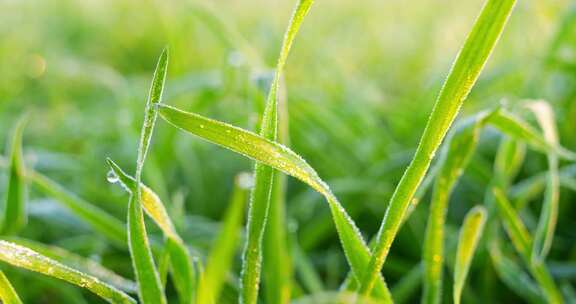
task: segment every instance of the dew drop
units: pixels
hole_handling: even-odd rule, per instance
[[[113,184],[118,182],[119,180],[118,176],[117,176],[113,170],[110,170],[107,174],[106,178],[108,182]]]
[[[203,129],[206,127],[202,124],[201,124],[198,126],[202,129]]]

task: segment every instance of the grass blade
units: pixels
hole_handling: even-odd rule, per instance
[[[533,241],[528,231],[504,194],[500,189],[494,187],[493,192],[495,197],[499,212],[507,232],[516,250],[525,262],[531,273],[540,286],[546,298],[549,303],[563,303],[562,296],[545,265],[541,260],[534,260],[531,258]]]
[[[179,295],[181,303],[191,303],[194,297],[195,273],[192,263],[192,259],[183,241],[176,231],[173,223],[168,215],[164,205],[157,194],[144,184],[140,183],[141,199],[141,204],[146,212],[162,230],[167,239],[166,245],[175,285]],[[125,190],[133,196],[136,191],[136,180],[128,175],[115,163],[110,159],[106,159],[112,171]]]
[[[131,297],[111,286],[102,282],[94,277],[75,270],[25,247],[12,243],[6,241],[0,240],[0,260],[17,267],[33,271],[57,278],[87,289],[110,303],[136,303]]]
[[[144,304],[152,304],[166,303],[166,299],[151,251],[145,226],[141,204],[142,200],[142,193],[140,187],[135,187],[136,192],[131,194],[128,205],[128,240],[133,266],[135,271],[139,289],[139,296]],[[155,70],[145,111],[145,115],[139,143],[135,177],[136,185],[140,185],[141,175],[152,134],[157,114],[157,109],[156,105],[160,102],[166,76],[168,60],[168,52],[165,48],[159,59]]]
[[[68,191],[63,187],[54,181],[36,171],[28,170],[27,177],[36,187],[47,195],[52,197],[58,202],[68,209],[74,214],[87,223],[96,231],[105,236],[117,246],[126,247],[127,235],[125,226],[122,222],[91,203],[87,202]]]
[[[424,270],[423,293],[423,303],[439,303],[441,299],[442,283],[443,279],[444,249],[445,232],[444,229],[449,200],[452,192],[464,169],[469,162],[476,148],[481,129],[488,116],[483,114],[471,118],[456,128],[450,138],[440,161],[440,168],[435,181],[426,230],[423,249]]]
[[[137,289],[135,282],[129,280],[104,267],[98,263],[88,258],[86,258],[59,247],[44,244],[31,240],[19,238],[8,238],[7,241],[23,246],[35,251],[40,254],[77,270],[93,276],[125,292],[135,293]]]
[[[22,304],[22,302],[19,297],[15,290],[8,279],[2,271],[0,269],[0,302],[4,304]]]
[[[456,259],[455,263],[453,295],[454,303],[459,304],[466,277],[467,277],[471,262],[475,252],[484,227],[487,213],[484,207],[480,206],[476,206],[468,212],[466,216],[460,232]]]
[[[248,185],[246,179],[251,179],[250,175],[241,174],[236,177],[231,201],[225,215],[221,232],[219,233],[207,258],[206,267],[200,282],[196,303],[218,303],[219,295],[225,281],[225,277],[232,265],[235,251],[238,241],[238,232],[241,228],[242,222],[244,215],[244,207],[246,202]]]
[[[16,234],[27,224],[26,201],[26,182],[24,176],[25,172],[24,163],[22,152],[22,140],[23,132],[28,116],[24,116],[17,121],[12,137],[9,150],[9,173],[3,218],[1,230],[2,234]]]
[[[254,172],[255,178],[255,185],[252,191],[248,212],[246,245],[243,254],[243,261],[241,275],[241,303],[251,304],[257,302],[259,283],[261,274],[262,244],[270,206],[270,202],[274,181],[274,169],[260,163],[256,163]],[[312,4],[313,0],[299,0],[288,26],[277,63],[275,74],[266,103],[259,134],[270,140],[276,141],[278,125],[278,93],[281,77],[291,46],[300,27]]]
[[[370,257],[370,253],[360,233],[354,223],[324,181],[322,181],[313,168],[309,165],[299,156],[291,150],[281,145],[266,139],[256,134],[218,121],[203,117],[197,114],[183,111],[166,105],[159,105],[159,113],[162,118],[174,126],[211,142],[265,164],[296,178],[307,184],[325,197],[329,205],[345,254],[356,278],[368,264]],[[391,302],[391,296],[381,276],[376,286],[375,295]]]
[[[385,261],[393,241],[397,234],[407,208],[430,165],[432,159],[450,126],[458,113],[459,109],[476,81],[503,30],[515,4],[516,0],[488,0],[483,9],[459,54],[440,93],[424,131],[417,149],[412,161],[405,172],[392,196],[376,238],[376,243],[370,263],[361,281],[359,290],[361,294],[369,294]]]
[[[558,218],[560,181],[558,169],[558,157],[555,152],[548,152],[547,155],[549,170],[547,178],[547,184],[545,192],[545,196],[540,217],[534,238],[532,258],[541,260],[545,259],[551,247]],[[549,146],[558,146],[558,137],[555,122],[555,117],[552,109],[549,104],[543,101],[538,101],[526,105],[534,114],[543,131],[545,139]]]

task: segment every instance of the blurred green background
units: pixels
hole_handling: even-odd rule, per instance
[[[164,102],[248,129],[254,129],[285,28],[295,1],[277,0],[162,1],[106,0],[0,0],[0,142],[6,143],[18,115],[30,110],[32,117],[25,132],[24,144],[28,164],[121,219],[125,217],[126,195],[106,181],[105,157],[109,156],[132,171],[145,100],[157,56],[165,45],[169,45],[171,55]],[[480,0],[370,0],[356,1],[316,1],[296,41],[285,74],[291,148],[302,155],[332,187],[367,238],[377,231],[391,193],[412,155],[440,86],[484,1]],[[528,97],[551,101],[557,116],[561,143],[571,150],[576,150],[576,6],[569,0],[533,1],[520,1],[490,62],[463,108],[463,116],[504,102],[513,105]],[[187,217],[179,222],[187,240],[201,251],[209,245],[227,204],[234,175],[252,169],[252,163],[235,154],[185,134],[160,121],[143,179],[167,202],[175,214],[183,204]],[[290,179],[287,202],[290,227],[328,289],[336,289],[348,270],[323,198],[299,182]],[[46,243],[55,244],[94,258],[130,278],[128,254],[114,251],[107,242],[54,202],[34,192],[30,192],[32,220],[22,236]],[[483,133],[480,148],[453,196],[448,223],[458,228],[467,209],[481,203],[499,135],[491,130]],[[426,199],[393,245],[391,258],[383,270],[391,285],[419,261],[427,208]],[[26,303],[77,303],[81,298],[96,302],[93,297],[50,279],[20,271],[11,271]],[[551,259],[576,262],[576,244],[574,194],[564,190],[561,195],[561,215]],[[530,152],[520,177],[546,170],[545,156]],[[502,286],[503,299],[520,300]],[[3,197],[6,175],[1,172],[0,193]],[[479,279],[471,275],[471,286]]]

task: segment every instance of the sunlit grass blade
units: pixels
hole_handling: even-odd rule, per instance
[[[279,170],[302,181],[323,195],[328,202],[345,254],[354,274],[358,276],[361,270],[368,265],[370,253],[357,227],[325,183],[310,165],[290,149],[266,139],[256,134],[218,121],[203,117],[195,113],[185,112],[166,105],[159,105],[159,112],[162,118],[176,127],[216,144]],[[375,295],[391,302],[391,296],[381,276],[375,288]]]
[[[115,244],[119,246],[126,247],[127,235],[125,226],[121,221],[107,213],[103,210],[90,203],[85,201],[74,194],[68,191],[62,186],[37,171],[27,170],[27,177],[36,187],[47,195],[52,197],[58,202],[68,209],[74,214],[91,226],[94,230],[103,235]]]
[[[539,133],[536,129],[519,117],[503,109],[492,115],[489,121],[490,125],[494,126],[504,133],[514,138],[525,141],[528,144],[534,148],[542,152],[549,152],[556,153],[560,158],[572,161],[576,161],[576,153],[561,146],[558,143],[554,144],[549,143],[543,135]]]
[[[543,261],[539,260],[534,260],[531,258],[533,241],[527,229],[518,215],[511,205],[504,193],[499,188],[494,188],[493,191],[501,218],[504,223],[507,233],[518,253],[522,258],[533,276],[539,285],[546,298],[549,303],[563,303],[562,297],[555,283]]]
[[[124,293],[92,276],[80,272],[42,255],[28,248],[12,243],[6,241],[0,240],[0,260],[17,267],[41,273],[45,275],[60,279],[87,289],[99,296],[110,303],[136,303],[133,299]]]
[[[13,287],[8,279],[2,271],[0,269],[0,303],[7,304],[22,304],[22,302],[19,297],[16,291]]]
[[[477,206],[470,210],[466,216],[460,232],[457,252],[455,264],[454,278],[453,299],[455,304],[459,304],[460,302],[461,295],[471,263],[484,227],[487,213],[484,207],[480,206]]]
[[[482,127],[488,115],[482,114],[471,118],[455,128],[453,134],[448,138],[446,147],[441,156],[439,168],[434,184],[434,188],[430,205],[430,213],[428,219],[425,236],[423,250],[424,272],[423,291],[423,303],[439,303],[441,299],[443,275],[445,233],[444,229],[449,200],[452,192],[457,182],[470,160],[476,148]]]
[[[248,189],[250,185],[252,177],[245,173],[236,176],[231,200],[225,215],[222,228],[215,241],[207,257],[205,270],[200,280],[196,303],[218,303],[219,295],[226,278],[226,274],[230,271],[236,249],[238,245],[238,232],[242,227],[242,221],[244,217],[244,207],[247,199]]]
[[[18,238],[9,238],[5,240],[28,248],[51,259],[55,260],[63,264],[79,271],[93,276],[123,291],[132,293],[137,291],[136,283],[123,277],[104,267],[95,261],[78,255],[60,247],[49,245],[26,239]]]
[[[191,257],[183,241],[176,231],[175,227],[158,195],[145,185],[141,183],[140,186],[142,206],[147,213],[161,229],[167,238],[166,245],[170,264],[175,284],[179,294],[181,303],[189,303],[193,300],[194,294],[194,288],[196,279]],[[114,175],[126,191],[132,195],[136,192],[136,180],[127,174],[115,163],[110,159],[106,159]]]
[[[135,187],[135,193],[131,193],[128,205],[128,240],[130,252],[139,290],[139,296],[143,304],[157,304],[166,303],[166,299],[164,293],[151,251],[145,226],[141,202],[142,202],[142,192],[140,187]],[[164,49],[158,61],[154,74],[145,110],[145,115],[139,142],[138,147],[135,176],[135,184],[140,185],[142,172],[146,156],[151,139],[157,115],[157,105],[161,99],[167,71],[168,59],[168,50]]]
[[[545,194],[539,221],[534,235],[534,239],[532,257],[534,259],[544,260],[549,252],[551,247],[558,218],[560,181],[558,169],[558,157],[555,152],[551,151],[547,153],[547,158],[549,169]],[[549,146],[558,146],[558,138],[555,121],[555,116],[553,111],[549,104],[543,101],[538,101],[526,105],[534,114],[543,132],[545,139]]]
[[[4,234],[16,234],[27,224],[26,199],[26,189],[25,170],[22,149],[22,140],[24,128],[27,120],[27,116],[23,116],[17,122],[13,133],[9,147],[9,162],[7,187],[4,209],[0,231]]]
[[[512,0],[488,0],[458,55],[441,91],[427,123],[412,161],[406,170],[391,198],[376,238],[376,243],[370,263],[363,275],[359,290],[361,294],[369,294],[373,287],[399,229],[405,213],[437,150],[464,101],[478,78],[506,24],[516,1]]]
[[[241,276],[241,303],[250,304],[257,302],[262,261],[262,245],[270,204],[271,194],[274,187],[274,169],[262,163],[256,163],[254,172],[255,178],[255,184],[252,191],[248,210],[247,231],[247,238],[243,256]],[[299,0],[288,26],[277,62],[275,75],[270,88],[263,115],[259,134],[269,140],[276,140],[278,127],[278,92],[283,71],[291,46],[298,31],[314,0]]]

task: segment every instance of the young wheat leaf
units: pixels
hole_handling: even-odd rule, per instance
[[[427,123],[412,161],[406,170],[392,196],[376,238],[376,243],[370,263],[363,276],[359,290],[361,294],[369,294],[374,285],[402,222],[407,208],[424,176],[439,146],[467,96],[478,78],[506,24],[516,1],[512,0],[488,0],[482,10],[454,63],[441,91]]]
[[[539,222],[534,237],[532,257],[534,259],[544,260],[549,252],[553,239],[558,216],[559,193],[560,181],[558,169],[558,157],[554,151],[549,151],[547,155],[549,170],[547,180],[546,191]],[[552,109],[549,104],[543,101],[538,101],[526,105],[534,114],[539,124],[543,131],[545,139],[549,146],[558,146],[558,137],[555,122],[555,117]]]
[[[22,304],[22,302],[19,297],[17,293],[4,273],[0,269],[0,303],[7,304]]]
[[[460,303],[461,295],[468,272],[481,235],[483,230],[487,212],[483,206],[476,206],[468,212],[466,216],[460,232],[456,259],[455,263],[453,295],[454,303],[458,304]]]
[[[367,266],[370,258],[370,253],[360,233],[352,220],[325,183],[320,178],[312,167],[306,163],[303,159],[291,150],[254,133],[214,120],[192,113],[187,112],[165,105],[159,105],[159,113],[162,118],[174,126],[199,137],[274,168],[302,181],[323,195],[328,202],[345,254],[355,276],[357,277],[362,269]],[[391,302],[391,296],[381,276],[380,276],[374,292],[375,296]]]
[[[244,215],[244,207],[246,202],[251,176],[246,173],[242,173],[236,177],[234,184],[231,201],[224,217],[223,224],[221,231],[218,235],[207,258],[205,270],[201,279],[199,285],[196,303],[219,303],[218,299],[222,288],[226,278],[226,274],[230,271],[238,241],[238,232],[241,228],[242,222]]]
[[[464,169],[469,162],[476,148],[481,130],[488,116],[488,113],[483,113],[466,120],[457,126],[449,139],[441,157],[439,171],[436,177],[430,207],[430,212],[424,240],[423,253],[424,266],[423,297],[423,303],[440,303],[443,277],[444,244],[445,234],[444,228],[449,199],[454,188]]]
[[[94,277],[81,272],[64,265],[54,260],[44,256],[28,248],[6,241],[0,240],[0,260],[17,267],[40,273],[63,280],[89,290],[110,303],[136,303],[133,299],[124,293]]]
[[[81,256],[59,247],[44,244],[31,240],[19,238],[8,238],[7,241],[26,247],[39,253],[49,258],[57,261],[65,265],[95,277],[125,292],[133,293],[137,291],[136,283],[123,277],[104,267],[98,263],[90,259]]]
[[[125,225],[119,220],[92,204],[83,200],[67,190],[56,182],[36,171],[27,170],[27,178],[40,190],[50,196],[67,208],[74,214],[87,223],[96,231],[106,237],[116,245],[126,247],[127,235]]]
[[[264,164],[256,163],[255,168],[255,185],[252,191],[248,211],[247,230],[247,238],[243,256],[241,276],[241,303],[252,304],[257,303],[259,284],[261,273],[262,245],[269,209],[272,189],[274,182],[274,170]],[[278,124],[278,93],[281,77],[291,46],[304,18],[310,9],[313,0],[299,0],[288,26],[281,49],[276,68],[275,74],[266,103],[259,134],[269,140],[276,140]]]
[[[498,207],[499,213],[508,234],[517,252],[522,258],[529,269],[532,275],[538,283],[549,303],[563,303],[562,296],[544,263],[540,260],[534,260],[531,258],[533,241],[527,229],[501,189],[494,187],[493,192]]]
[[[2,225],[0,231],[4,234],[16,234],[27,224],[26,201],[26,187],[24,161],[22,153],[22,135],[27,120],[27,116],[23,116],[18,121],[16,125],[11,139],[11,143],[9,147],[9,164],[6,197]]]
[[[135,193],[130,194],[128,206],[128,240],[133,266],[135,271],[139,289],[139,296],[144,304],[162,304],[167,302],[153,258],[150,247],[145,226],[141,204],[142,200],[142,195],[140,187],[135,187]],[[154,74],[150,91],[146,105],[144,121],[139,142],[135,176],[135,185],[140,185],[141,178],[141,174],[148,149],[150,143],[157,114],[157,105],[161,99],[167,70],[168,58],[168,52],[165,48],[159,58]]]
[[[189,303],[193,300],[194,290],[195,273],[192,263],[192,259],[183,241],[176,231],[172,222],[164,205],[156,193],[144,184],[140,183],[141,199],[141,204],[146,212],[161,229],[167,238],[166,245],[172,272],[176,288],[179,294],[181,303]],[[106,159],[113,173],[125,190],[133,196],[136,191],[136,180],[127,174],[115,163],[110,159]]]

